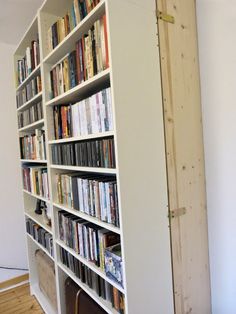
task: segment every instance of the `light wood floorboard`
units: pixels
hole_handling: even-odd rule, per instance
[[[28,282],[27,284],[22,285],[17,287],[0,293],[0,313],[3,314],[44,314],[43,310],[42,309],[38,303],[35,297],[30,295],[30,290]]]

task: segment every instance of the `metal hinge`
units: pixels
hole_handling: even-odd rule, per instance
[[[169,215],[171,219],[174,218],[176,218],[185,214],[186,214],[186,208],[184,207],[176,209],[173,210],[170,210],[170,214]]]
[[[166,14],[158,10],[157,11],[156,16],[157,14],[157,19],[160,19],[166,22],[174,24],[175,22],[175,21],[174,17],[168,14]]]

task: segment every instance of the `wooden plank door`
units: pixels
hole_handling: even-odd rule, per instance
[[[175,313],[180,314],[207,314],[211,313],[210,288],[208,250],[208,241],[204,161],[200,89],[196,20],[195,0],[156,0],[158,10],[173,17],[174,21],[167,17],[166,22],[163,14],[158,20],[160,59],[161,64],[163,95],[163,104],[165,132],[168,186],[170,216],[176,216],[170,219],[173,275]]]

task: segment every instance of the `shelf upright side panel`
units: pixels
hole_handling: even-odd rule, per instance
[[[46,67],[45,63],[42,63],[41,71],[42,89],[43,92],[42,97],[43,109],[45,124],[45,141],[46,151],[48,163],[48,179],[50,198],[50,202],[49,202],[51,217],[52,224],[53,242],[54,253],[55,269],[55,280],[57,296],[57,310],[58,314],[61,314],[61,304],[59,286],[59,277],[57,263],[57,256],[55,238],[55,232],[56,228],[54,218],[53,208],[53,204],[52,199],[53,199],[52,190],[51,172],[50,165],[50,148],[48,143],[49,135],[48,136],[49,130],[49,121],[45,104],[46,102],[47,81],[46,80],[47,70],[46,72],[47,67]],[[43,42],[43,35],[44,37],[43,30],[43,25],[41,11],[39,14],[39,38],[41,39],[41,43]],[[42,43],[41,46],[41,51],[40,49],[41,57],[43,54],[43,50]]]
[[[117,1],[107,0],[107,10],[111,74],[111,83],[113,98],[115,122],[115,136],[118,173],[117,177],[119,189],[119,200],[121,219],[121,229],[122,251],[124,263],[126,300],[127,313],[168,314],[174,313],[169,225],[165,155],[162,102],[159,56],[157,44],[155,8],[155,1],[149,0],[146,4],[135,1]]]

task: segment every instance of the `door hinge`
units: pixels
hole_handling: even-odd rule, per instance
[[[164,13],[161,11],[157,10],[156,16],[157,14],[157,19],[160,19],[166,22],[174,24],[175,22],[174,16],[172,16],[168,14]]]
[[[178,217],[186,214],[186,208],[184,207],[176,209],[173,210],[170,210],[169,216],[171,219],[176,218]]]

